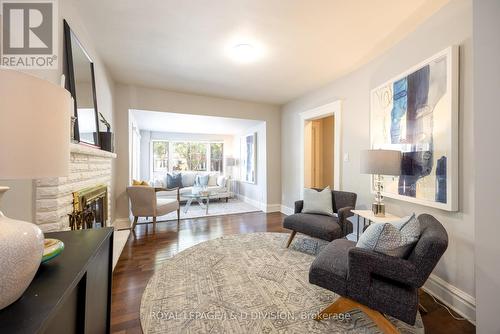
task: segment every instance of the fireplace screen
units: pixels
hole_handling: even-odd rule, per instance
[[[107,225],[108,201],[108,197],[107,186],[103,185],[99,185],[92,187],[83,189],[79,191],[73,192],[73,212],[69,216],[69,225],[72,230],[104,227]]]

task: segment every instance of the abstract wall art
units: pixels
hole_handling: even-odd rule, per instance
[[[242,137],[241,144],[241,162],[242,167],[241,172],[241,180],[248,183],[256,184],[257,158],[257,132]]]
[[[401,150],[402,155],[400,176],[383,176],[383,196],[425,205],[449,211],[458,211],[458,205],[458,47],[452,46],[428,59],[371,91],[370,139],[372,148]]]

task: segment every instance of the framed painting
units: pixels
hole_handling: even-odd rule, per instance
[[[372,149],[390,149],[402,151],[401,172],[399,176],[382,176],[384,196],[450,211],[458,211],[458,77],[459,73],[458,62],[458,46],[451,46],[371,91],[370,136]]]
[[[256,175],[257,153],[256,149],[257,147],[257,133],[253,133],[243,137],[241,141],[241,151],[242,181],[249,183],[256,184]]]

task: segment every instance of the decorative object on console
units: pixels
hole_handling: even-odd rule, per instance
[[[401,168],[401,152],[394,150],[365,150],[361,152],[360,161],[360,172],[364,174],[371,174],[377,177],[373,179],[374,187],[376,192],[375,201],[372,205],[372,209],[375,216],[380,217],[385,217],[385,205],[383,202],[382,190],[384,181],[382,180],[381,175],[399,175]]]
[[[384,185],[382,195],[389,197],[455,212],[458,208],[458,78],[459,71],[458,62],[458,47],[450,47],[426,60],[399,76],[372,90],[371,95],[371,114],[370,127],[371,147],[396,150],[402,151],[402,160],[401,171],[398,177],[382,178]]]
[[[44,242],[44,248],[42,260],[41,262],[43,263],[47,262],[61,254],[64,249],[64,244],[61,240],[55,239],[45,239]]]
[[[106,151],[113,152],[114,152],[114,135],[111,131],[111,126],[110,124],[103,115],[99,111],[100,121],[103,125],[104,124],[107,130],[105,132],[101,131],[99,133],[99,140],[101,147],[101,149]]]
[[[27,74],[12,70],[0,69],[0,179],[28,179],[63,176],[68,175],[70,155],[70,122],[71,100],[70,94],[62,88],[49,82]],[[31,223],[9,219],[0,213],[0,293],[0,309],[4,308],[18,299],[30,284],[40,264],[44,246],[43,234],[39,227]],[[10,188],[0,187],[0,197]],[[18,122],[22,122],[22,126],[15,126]]]

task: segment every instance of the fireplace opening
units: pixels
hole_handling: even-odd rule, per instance
[[[69,216],[69,223],[71,230],[98,228],[107,226],[108,212],[108,193],[106,185],[98,185],[96,186],[87,188],[74,192],[73,193],[73,212]]]

